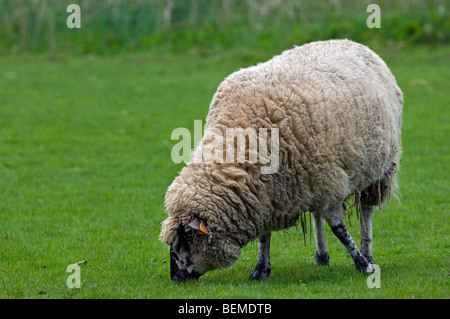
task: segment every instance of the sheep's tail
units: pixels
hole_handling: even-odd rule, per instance
[[[398,191],[397,173],[399,166],[397,162],[393,161],[391,166],[381,179],[375,182],[363,190],[362,191],[356,190],[353,194],[348,197],[344,203],[344,214],[347,216],[350,223],[350,218],[355,211],[358,219],[360,215],[362,206],[373,206],[377,207],[379,211],[382,211],[381,206],[384,202],[390,202],[391,198],[394,197],[400,201],[400,195]]]
[[[393,161],[391,166],[381,179],[374,183],[369,186],[358,194],[361,205],[372,206],[377,206],[381,212],[381,204],[385,202],[385,201],[390,202],[392,195],[399,200],[398,186],[397,179],[398,163],[395,161]]]

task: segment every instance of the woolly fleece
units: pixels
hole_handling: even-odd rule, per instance
[[[307,211],[324,212],[340,204],[353,194],[373,187],[378,181],[388,179],[388,189],[382,197],[390,196],[396,186],[396,170],[401,156],[400,137],[401,133],[403,98],[394,77],[382,59],[367,47],[348,40],[330,40],[310,43],[288,50],[266,62],[233,73],[221,83],[211,102],[204,130],[206,136],[209,130],[218,129],[225,133],[225,128],[279,128],[279,169],[276,174],[260,174],[261,163],[209,164],[188,163],[169,187],[165,200],[168,217],[163,223],[160,240],[172,245],[177,239],[177,230],[180,225],[185,227],[196,215],[206,221],[209,236],[196,236],[191,250],[194,267],[200,273],[213,269],[228,266],[237,260],[242,246],[264,234],[293,226],[301,213]]]

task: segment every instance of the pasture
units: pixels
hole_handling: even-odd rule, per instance
[[[194,52],[171,54],[139,52],[102,57],[96,55],[34,54],[23,53],[0,58],[0,298],[450,298],[449,222],[450,104],[450,47],[446,46],[374,47],[390,67],[404,93],[403,155],[399,176],[401,200],[394,200],[374,215],[374,261],[381,269],[381,287],[370,289],[366,284],[367,275],[358,273],[344,248],[326,225],[326,238],[330,256],[330,267],[317,267],[314,263],[314,239],[308,222],[305,246],[301,226],[272,235],[271,256],[272,274],[258,283],[247,280],[257,260],[258,241],[245,246],[238,262],[230,268],[207,273],[196,282],[177,284],[169,281],[169,248],[158,240],[161,221],[165,219],[163,196],[167,188],[184,164],[174,164],[170,156],[172,147],[171,132],[179,126],[193,130],[194,120],[205,119],[212,95],[224,77],[235,70],[268,59],[275,53],[239,50],[221,53],[198,54]],[[81,265],[81,288],[69,289],[66,283],[68,277],[67,266],[83,260],[88,262]],[[347,225],[356,242],[360,239],[359,221],[353,215]]]

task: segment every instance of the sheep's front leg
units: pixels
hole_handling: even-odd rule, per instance
[[[343,221],[341,211],[337,210],[342,208],[340,207],[327,214],[326,219],[331,229],[334,234],[341,242],[346,248],[348,252],[354,261],[356,267],[358,271],[372,273],[373,269],[371,265],[358,249],[347,229]]]
[[[326,246],[324,231],[323,220],[320,214],[316,213],[312,213],[314,227],[315,247],[315,261],[316,265],[329,265],[329,257]]]
[[[266,277],[270,275],[271,270],[270,261],[270,239],[271,233],[259,237],[260,246],[259,247],[259,254],[257,263],[254,269],[249,278],[249,279],[254,280],[258,280]]]

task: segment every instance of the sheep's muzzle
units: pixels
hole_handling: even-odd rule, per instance
[[[182,282],[194,279],[197,280],[201,275],[193,269],[191,273],[186,269],[180,269],[178,266],[173,250],[171,248],[170,253],[170,277],[172,281]]]

